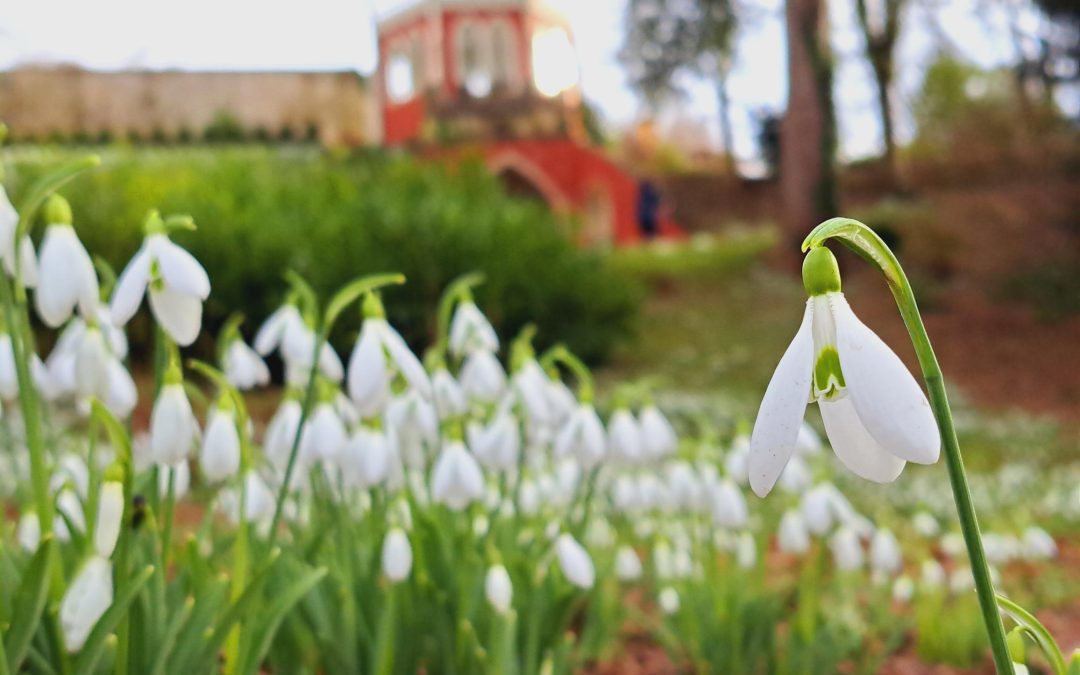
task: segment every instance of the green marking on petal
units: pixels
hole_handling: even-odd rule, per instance
[[[839,397],[846,385],[840,364],[839,354],[835,347],[830,346],[823,349],[818,355],[815,363],[813,376],[814,398],[832,400]]]

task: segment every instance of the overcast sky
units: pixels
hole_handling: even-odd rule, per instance
[[[368,75],[376,66],[375,17],[411,0],[307,0],[300,2],[267,0],[5,0],[0,3],[0,68],[28,62],[71,62],[98,69],[149,68],[230,69],[353,69]],[[928,28],[932,13],[944,30],[946,41],[962,48],[964,56],[985,67],[1016,59],[1003,11],[976,10],[977,0],[914,0],[901,42],[899,56],[903,65],[898,95],[899,133],[903,137],[913,131],[901,104],[917,90],[923,69],[940,44]],[[584,93],[612,127],[625,127],[644,113],[616,58],[623,36],[623,12],[626,0],[549,0],[563,9],[574,27]],[[730,89],[736,132],[736,153],[745,157],[754,154],[752,114],[759,109],[782,110],[786,94],[786,82],[782,0],[754,0],[755,16],[742,27]],[[830,0],[833,42],[838,65],[836,91],[843,153],[852,158],[874,152],[881,143],[875,97],[869,70],[861,57],[862,42],[854,22],[853,0]],[[716,95],[711,83],[688,81],[689,97],[663,114],[666,124],[679,119],[700,125],[712,138],[718,137]],[[1025,9],[1021,12],[1037,23],[1035,16]],[[1026,9],[1028,0],[1012,0]]]

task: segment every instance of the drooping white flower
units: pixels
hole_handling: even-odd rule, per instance
[[[81,338],[76,346],[74,363],[75,369],[75,386],[77,394],[84,397],[94,396],[104,400],[107,396],[109,389],[109,368],[112,358],[101,330],[95,325],[88,325],[82,332]]]
[[[398,371],[413,389],[429,400],[432,396],[432,384],[423,366],[398,332],[382,316],[373,316],[365,319],[348,364],[347,375],[347,391],[362,417],[368,418],[381,414],[387,405],[394,371]]]
[[[152,459],[160,465],[174,466],[187,458],[198,433],[198,425],[186,394],[181,383],[167,383],[162,387],[152,409],[150,428],[150,448]]]
[[[6,332],[0,332],[0,396],[5,400],[12,400],[18,397],[19,388],[12,341],[10,335]]]
[[[947,574],[943,566],[936,559],[930,558],[923,561],[921,566],[920,579],[923,585],[930,589],[938,589],[945,585],[947,581]]]
[[[99,295],[98,281],[92,261],[71,224],[55,223],[47,226],[40,252],[37,287],[35,294],[35,304],[38,314],[49,327],[57,328],[69,319],[77,306],[83,316],[91,316],[97,304]]]
[[[487,600],[496,612],[504,615],[508,613],[512,607],[513,587],[512,581],[504,565],[498,564],[489,568],[485,577],[485,595]]]
[[[554,376],[548,380],[546,391],[548,405],[551,415],[551,425],[557,428],[562,427],[568,420],[571,415],[578,407],[578,401],[568,386],[558,376]]]
[[[839,274],[828,292],[813,295],[807,302],[802,324],[776,370],[764,396],[751,439],[750,484],[760,497],[769,492],[796,448],[808,400],[817,400],[829,439],[838,458],[856,475],[879,483],[897,479],[906,461],[926,464],[936,462],[940,449],[940,437],[931,408],[920,386],[894,352],[855,316],[839,288]],[[809,268],[811,256],[832,256],[826,248],[817,248],[807,258]]]
[[[754,567],[757,559],[757,546],[752,534],[747,531],[742,531],[736,541],[735,555],[737,565],[742,569],[750,569]]]
[[[458,512],[474,501],[481,500],[484,495],[484,481],[482,472],[478,463],[461,441],[450,441],[445,446],[432,471],[431,494],[433,500]]]
[[[924,511],[920,511],[913,516],[912,521],[912,526],[915,531],[922,536],[928,538],[933,538],[938,536],[941,530],[940,525],[935,517],[928,512]]]
[[[115,548],[119,535],[123,517],[125,503],[122,483],[118,481],[108,480],[102,486],[100,494],[97,518],[95,525],[94,540],[95,551],[101,558],[110,558]]]
[[[595,567],[589,554],[568,532],[560,535],[556,541],[555,551],[563,574],[572,585],[584,590],[588,590],[592,588],[595,582]]]
[[[387,407],[386,414],[387,426],[393,429],[401,458],[407,467],[420,468],[425,466],[428,454],[434,450],[438,441],[439,421],[433,404],[418,392],[413,389],[402,396],[394,398]]]
[[[783,514],[779,525],[778,538],[779,550],[786,553],[802,555],[808,551],[811,544],[810,534],[800,512],[796,510],[789,510]]]
[[[467,356],[480,351],[493,353],[499,350],[499,342],[496,332],[486,317],[473,301],[462,301],[457,306],[449,329],[448,346],[450,353],[458,357]]]
[[[522,443],[520,430],[516,418],[506,412],[500,412],[487,427],[474,423],[469,425],[468,432],[469,446],[480,463],[484,466],[496,471],[509,472],[515,470],[518,466]]]
[[[575,458],[584,469],[591,469],[601,462],[605,456],[606,444],[604,427],[593,405],[589,403],[581,403],[572,413],[555,438],[554,448],[557,456]]]
[[[463,390],[470,399],[482,403],[492,403],[498,400],[505,392],[507,381],[507,377],[504,369],[493,352],[477,351],[466,357],[459,374],[459,380]]]
[[[661,458],[674,454],[678,447],[678,438],[671,424],[661,411],[655,405],[649,405],[642,409],[639,415],[639,421],[642,438],[642,447],[646,455],[651,458]]]
[[[809,467],[804,459],[796,454],[788,463],[782,472],[778,482],[779,487],[789,493],[796,494],[800,494],[806,491],[812,484],[813,476]]]
[[[870,562],[872,570],[885,574],[896,574],[902,567],[902,557],[899,544],[894,535],[888,529],[878,528],[871,539],[870,554]]]
[[[1042,560],[1051,559],[1057,556],[1058,549],[1056,543],[1051,535],[1041,528],[1036,526],[1031,526],[1024,531],[1022,539],[1022,551],[1025,558],[1032,560]]]
[[[65,593],[60,605],[59,616],[66,649],[70,652],[77,652],[82,648],[94,626],[111,605],[113,600],[112,566],[108,559],[95,555],[86,561]]]
[[[290,453],[298,431],[302,414],[302,406],[295,398],[288,396],[281,403],[266,428],[263,441],[263,447],[264,453],[272,465],[279,471],[283,472],[288,462]]]
[[[168,495],[171,483],[175,499],[180,500],[187,494],[190,488],[191,472],[189,464],[186,458],[173,465],[164,465],[159,473],[159,494],[163,498]]]
[[[391,464],[394,459],[390,440],[382,431],[366,427],[359,427],[352,435],[342,453],[341,465],[347,484],[364,489],[378,485],[387,479],[391,469]]]
[[[862,547],[857,534],[853,529],[846,527],[839,527],[829,540],[829,545],[836,567],[841,571],[853,571],[862,567],[864,557]]]
[[[431,377],[435,407],[441,419],[446,419],[463,415],[467,412],[468,404],[464,391],[460,385],[446,368],[439,368]]]
[[[19,217],[17,211],[11,203],[3,186],[0,184],[0,258],[6,271],[9,276],[14,276],[16,271],[15,259],[17,226]],[[24,235],[19,243],[18,248],[22,278],[25,287],[32,288],[36,285],[38,276],[37,258],[29,235]]]
[[[387,534],[383,543],[381,559],[383,573],[391,583],[398,583],[407,579],[411,571],[413,559],[411,545],[405,532],[400,527],[394,527]]]
[[[120,419],[128,418],[134,410],[138,400],[138,392],[134,380],[123,364],[117,358],[112,358],[109,363],[107,376],[108,382],[108,388],[104,402],[107,408]]]
[[[714,522],[719,526],[730,528],[739,528],[745,526],[748,520],[748,508],[745,497],[734,482],[729,479],[725,479],[712,491],[712,514]]]
[[[616,577],[623,582],[632,582],[638,580],[643,573],[641,560],[634,549],[627,545],[623,545],[616,551],[615,566]]]
[[[218,482],[236,475],[240,468],[240,439],[235,417],[231,409],[214,408],[207,423],[199,456],[200,467],[203,475],[209,482]]]
[[[248,470],[244,478],[245,484],[245,499],[244,506],[247,518],[249,522],[269,525],[272,519],[276,505],[275,496],[263,478],[256,471]]]
[[[317,404],[309,420],[305,425],[301,435],[299,450],[299,460],[309,467],[319,460],[331,463],[338,462],[348,440],[345,428],[332,403],[322,402]]]
[[[23,512],[19,520],[17,531],[17,540],[24,551],[31,553],[37,550],[41,539],[41,524],[36,512],[31,510],[28,510]]]
[[[247,345],[242,339],[238,337],[230,342],[226,349],[224,357],[224,370],[227,381],[240,390],[249,390],[259,386],[264,386],[270,382],[270,372],[267,365],[256,351]]]
[[[658,603],[662,612],[666,615],[671,615],[677,613],[680,607],[680,599],[677,591],[671,587],[665,587],[660,592],[658,598]]]
[[[547,389],[550,383],[547,375],[534,358],[528,358],[520,365],[511,378],[511,386],[515,399],[525,414],[532,428],[548,428],[553,424],[554,416],[550,406]]]
[[[643,457],[642,436],[640,427],[632,412],[624,406],[614,411],[609,421],[608,428],[608,449],[612,457],[617,459],[626,464],[637,464]]]
[[[915,587],[914,582],[911,578],[905,575],[901,575],[894,581],[892,589],[892,597],[894,601],[903,604],[910,602],[914,594]]]

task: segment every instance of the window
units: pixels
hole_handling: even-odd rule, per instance
[[[493,61],[490,26],[478,22],[466,21],[461,24],[457,32],[458,73],[468,94],[475,98],[483,98],[490,94],[493,83]]]
[[[408,55],[399,51],[391,55],[388,61],[386,69],[386,89],[389,100],[394,103],[403,103],[413,98],[416,92],[416,83],[414,78],[413,65]]]
[[[510,90],[517,89],[520,83],[520,74],[518,44],[513,26],[508,20],[499,20],[493,24],[492,37],[495,70],[493,79],[497,85],[501,85]]]

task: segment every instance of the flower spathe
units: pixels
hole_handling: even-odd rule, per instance
[[[764,497],[772,488],[797,447],[806,406],[810,400],[818,401],[829,441],[841,462],[856,475],[875,482],[891,482],[897,478],[907,461],[926,464],[937,462],[940,450],[940,435],[926,395],[896,354],[854,315],[839,287],[839,275],[833,283],[824,285],[825,291],[810,294],[799,330],[778,365],[762,401],[752,435],[748,477],[755,493]],[[811,265],[811,258],[817,254],[832,256],[825,248],[812,250],[804,270]],[[823,286],[814,283],[813,290],[821,291]]]
[[[114,324],[125,325],[137,311],[144,294],[148,293],[151,310],[162,327],[178,345],[187,346],[194,342],[201,328],[202,304],[210,294],[210,283],[204,268],[189,252],[171,241],[165,233],[155,232],[146,237],[142,246],[120,275],[110,304]]]

